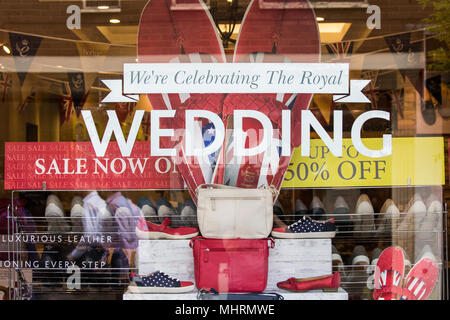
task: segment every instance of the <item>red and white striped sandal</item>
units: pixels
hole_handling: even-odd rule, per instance
[[[404,281],[404,286],[402,296],[402,300],[426,300],[432,292],[435,286],[437,280],[438,274],[438,269],[436,263],[432,259],[428,258],[422,258],[410,271],[406,277]]]
[[[381,254],[375,267],[374,282],[374,289],[373,296],[374,300],[398,300],[401,298],[403,291],[403,281],[405,265],[403,250],[399,247],[392,246],[384,250]]]

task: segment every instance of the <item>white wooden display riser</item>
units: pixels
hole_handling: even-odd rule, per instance
[[[283,281],[291,277],[303,278],[331,274],[332,270],[331,245],[331,239],[275,239],[275,248],[269,250],[269,258],[268,279],[266,292],[275,291],[279,290],[276,285],[278,282]],[[193,253],[189,245],[189,240],[140,240],[137,255],[137,265],[140,274],[144,275],[159,270],[171,276],[183,281],[190,281],[195,282]]]
[[[295,293],[286,291],[278,290],[275,292],[283,296],[284,300],[348,300],[348,294],[340,287],[338,292],[324,292],[321,290],[314,290],[306,292],[299,293]],[[123,295],[123,300],[197,300],[197,291],[191,293],[177,294],[138,294],[128,293],[128,292]],[[266,290],[266,292],[274,292],[270,291]]]

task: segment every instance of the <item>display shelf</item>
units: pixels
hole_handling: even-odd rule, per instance
[[[277,290],[276,283],[287,279],[291,277],[310,277],[326,275],[331,273],[332,266],[331,251],[331,239],[275,239],[275,247],[269,251],[269,264],[267,290]],[[140,274],[147,274],[159,270],[171,276],[179,279],[183,281],[194,281],[194,263],[192,250],[189,246],[189,240],[140,240],[138,249],[136,266],[137,266]]]
[[[400,203],[398,217],[387,219],[379,209],[387,195],[370,192],[371,199],[380,199],[373,203],[374,213],[360,213],[356,211],[354,203],[361,192],[352,191],[351,195],[343,194],[350,207],[348,213],[335,213],[332,209],[337,193],[317,193],[315,189],[310,189],[313,195],[318,195],[324,203],[326,218],[336,218],[337,233],[334,239],[275,239],[275,248],[269,250],[269,272],[266,292],[279,292],[287,300],[356,299],[368,299],[371,295],[370,285],[373,277],[373,270],[368,266],[352,265],[352,251],[356,245],[364,246],[370,259],[372,251],[376,248],[383,249],[391,245],[397,245],[404,248],[410,262],[414,263],[423,246],[428,245],[436,256],[441,275],[443,265],[441,256],[443,225],[442,216],[447,215],[446,209],[433,213],[436,219],[423,221],[417,219],[415,214],[408,212],[409,192]],[[128,259],[137,263],[129,270],[143,275],[159,270],[181,280],[194,281],[194,268],[192,250],[189,246],[189,240],[140,240],[136,261],[131,255]],[[41,253],[42,245],[50,243],[46,239],[53,237],[62,237],[61,241],[56,241],[55,245],[67,248],[77,245],[81,236],[87,236],[84,232],[76,231],[77,223],[67,215],[57,221],[69,227],[64,231],[54,231],[49,229],[49,219],[42,217],[15,217],[13,209],[9,216],[9,233],[3,237],[3,246],[14,248],[11,260],[19,262],[26,259],[25,248],[14,242],[10,242],[8,237],[20,236],[25,242],[30,240],[33,235],[37,238],[34,242]],[[315,291],[298,294],[287,292],[281,293],[276,286],[277,282],[293,277],[304,278],[323,275],[332,273],[331,244],[336,246],[344,261],[341,277],[341,289],[338,293]],[[43,276],[37,268],[32,278],[27,281],[32,289],[33,296],[38,299],[53,295],[81,296],[96,291],[101,295],[111,291],[111,295],[122,295],[127,288],[127,283],[116,285],[110,283],[93,288],[83,287],[76,292],[63,289],[46,291],[45,281],[52,277],[51,270],[55,271],[55,277],[59,271],[51,269]],[[102,237],[111,237],[111,241],[105,241],[109,248],[120,244],[120,234],[116,228],[117,221],[113,218],[103,220]],[[127,293],[122,297],[127,300],[146,299],[178,299],[197,300],[196,293],[180,295],[143,295]],[[284,214],[277,214],[287,225],[299,219],[288,205],[284,205]],[[373,229],[357,231],[353,223],[355,216],[358,223],[373,221]],[[91,275],[89,269],[83,269],[83,285],[92,281],[95,287],[96,271]],[[174,216],[173,227],[184,223],[181,216]],[[442,286],[442,276],[436,284],[436,299]],[[351,226],[343,225],[342,221],[352,221]],[[128,280],[127,272],[123,270],[124,280]],[[19,266],[17,270],[27,269]],[[294,207],[294,201],[288,202]],[[339,295],[344,291],[346,296]],[[298,197],[293,193],[293,199]]]
[[[348,300],[348,294],[344,289],[340,288],[337,292],[325,292],[322,290],[313,290],[306,292],[297,293],[284,291],[265,291],[268,293],[277,293],[283,296],[284,300]],[[198,300],[198,291],[193,291],[195,292],[180,294],[137,294],[126,292],[123,296],[123,300]]]

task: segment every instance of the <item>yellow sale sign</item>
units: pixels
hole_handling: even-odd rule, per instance
[[[301,157],[301,147],[295,150],[289,167],[286,173],[283,188],[334,187],[412,186],[445,185],[444,152],[444,141],[442,137],[416,137],[412,138],[392,138],[392,155],[380,158],[370,158],[360,154],[353,145],[351,139],[343,139],[343,152],[342,157],[335,157],[321,139],[311,141],[310,157]],[[382,138],[367,138],[362,141],[367,148],[375,150],[381,149],[383,142]]]

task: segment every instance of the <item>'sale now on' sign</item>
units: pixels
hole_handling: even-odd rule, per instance
[[[149,142],[137,141],[130,157],[122,157],[116,142],[111,142],[104,157],[96,157],[91,142],[41,142],[5,143],[5,190],[42,190],[45,182],[46,190],[92,190],[143,189],[184,189],[184,183],[171,157],[150,157],[150,146]],[[343,139],[343,157],[335,157],[321,139],[313,139],[310,143],[310,155],[306,157],[302,156],[300,147],[296,149],[286,173],[283,188],[291,188],[363,186],[374,186],[441,185],[445,184],[444,155],[444,138],[434,137],[419,137],[415,138],[394,138],[392,142],[392,155],[379,158],[370,158],[360,154],[354,147],[350,139]],[[381,147],[382,139],[361,139],[366,146],[375,149]]]

